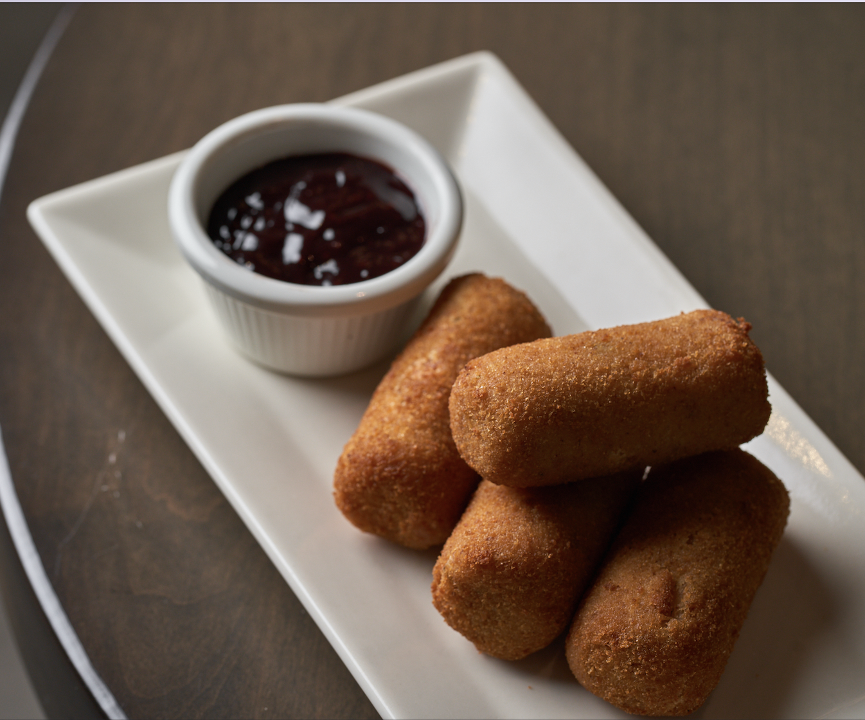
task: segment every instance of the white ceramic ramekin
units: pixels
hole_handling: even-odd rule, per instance
[[[172,233],[183,255],[204,281],[210,301],[234,346],[261,365],[286,373],[305,376],[338,375],[362,368],[389,353],[401,337],[421,292],[441,273],[454,253],[462,222],[463,207],[460,189],[445,161],[425,139],[399,123],[368,111],[328,105],[298,104],[266,108],[233,119],[203,137],[182,160],[169,190],[168,209]],[[310,286],[279,281],[253,272],[232,261],[213,245],[204,228],[215,199],[242,175],[273,160],[290,156],[328,152],[344,152],[380,161],[391,168],[414,191],[426,223],[426,239],[420,251],[405,264],[381,276],[358,283],[332,286]]]

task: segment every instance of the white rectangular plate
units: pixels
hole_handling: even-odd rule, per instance
[[[213,319],[198,280],[172,244],[166,217],[166,189],[181,153],[41,198],[32,204],[28,217],[56,260],[319,625],[383,717],[620,717],[622,713],[582,689],[568,671],[560,642],[520,662],[508,663],[485,657],[444,623],[431,604],[429,588],[436,552],[412,552],[358,532],[337,511],[331,497],[332,471],[386,365],[333,380],[300,380],[277,375],[245,361],[227,345]],[[391,115],[427,136],[451,162],[465,190],[467,210],[463,241],[447,277],[474,270],[501,276],[533,297],[559,334],[662,318],[706,305],[589,170],[494,55],[480,52],[409,75],[335,101]],[[865,709],[865,481],[774,380],[769,377],[773,413],[767,432],[747,446],[783,480],[793,496],[790,523],[719,686],[698,714],[704,717],[863,717]]]

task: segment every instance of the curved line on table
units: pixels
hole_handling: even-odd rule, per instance
[[[59,600],[47,575],[31,535],[14,487],[0,432],[0,505],[15,548],[37,598],[62,646],[87,687],[108,717],[114,720],[125,720],[126,716],[114,697],[93,667]]]
[[[31,535],[13,483],[0,433],[0,504],[14,545],[33,590],[50,624],[71,662],[106,715],[111,719],[125,720],[126,716],[119,704],[93,667],[59,600],[47,575]],[[0,198],[1,196],[19,127],[39,79],[58,42],[77,8],[76,4],[66,4],[59,12],[39,46],[14,97],[0,131]]]
[[[1,196],[19,127],[39,79],[59,40],[77,8],[77,4],[71,3],[63,6],[47,31],[32,60],[12,101],[0,131],[0,198]]]

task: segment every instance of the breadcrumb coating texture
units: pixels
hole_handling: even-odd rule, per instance
[[[703,704],[719,680],[784,529],[789,511],[789,495],[780,480],[756,459],[740,449],[692,457],[652,471],[638,491],[634,507],[578,609],[566,642],[567,659],[575,676],[589,691],[628,712],[642,715],[679,716],[689,714]]]
[[[445,287],[429,314],[379,384],[355,433],[346,445],[336,467],[334,480],[335,502],[344,515],[359,528],[414,549],[443,544],[459,518],[480,478],[458,455],[449,427],[448,398],[454,380],[466,361],[504,346],[550,336],[550,327],[526,295],[500,279],[472,274],[454,279]]]
[[[597,477],[648,465],[655,465],[713,450],[734,448],[763,432],[770,413],[763,357],[748,335],[751,325],[718,311],[700,310],[663,320],[547,339],[503,349],[470,361],[458,376],[450,397],[451,429],[460,454],[485,480],[512,486],[552,485],[575,479]]]
[[[632,472],[598,482],[587,482],[551,487],[525,489],[505,487],[482,481],[433,568],[432,601],[447,623],[476,645],[479,651],[504,660],[518,660],[550,644],[570,623],[578,600],[615,531],[625,505],[643,475]]]

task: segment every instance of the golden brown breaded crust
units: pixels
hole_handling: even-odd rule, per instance
[[[379,384],[357,430],[344,449],[336,468],[334,482],[336,504],[348,519],[363,531],[373,533],[411,548],[424,548],[444,543],[456,523],[479,479],[458,455],[450,433],[447,402],[451,386],[461,367],[470,359],[503,346],[549,336],[550,328],[526,295],[503,281],[475,273],[452,280],[441,293],[430,313]]]
[[[782,483],[755,458],[738,449],[692,457],[653,471],[638,492],[633,510],[616,539],[598,575],[581,602],[565,644],[568,661],[576,677],[589,691],[629,713],[660,716],[685,715],[697,709],[707,698],[719,680],[786,523],[790,498]]]
[[[658,321],[536,341],[493,352],[468,363],[455,381],[450,400],[451,429],[460,454],[482,477],[496,483],[523,487],[556,484],[569,480],[603,476],[633,468],[654,465],[713,450],[734,448],[761,433],[771,413],[762,354],[749,338],[750,324],[717,311],[701,310]]]
[[[568,627],[577,602],[617,528],[624,507],[643,475],[632,471],[600,482],[583,482],[552,487],[521,489],[496,485],[482,481],[434,566],[432,589],[433,603],[450,626],[475,644],[479,651],[501,659],[517,660],[545,647]]]

